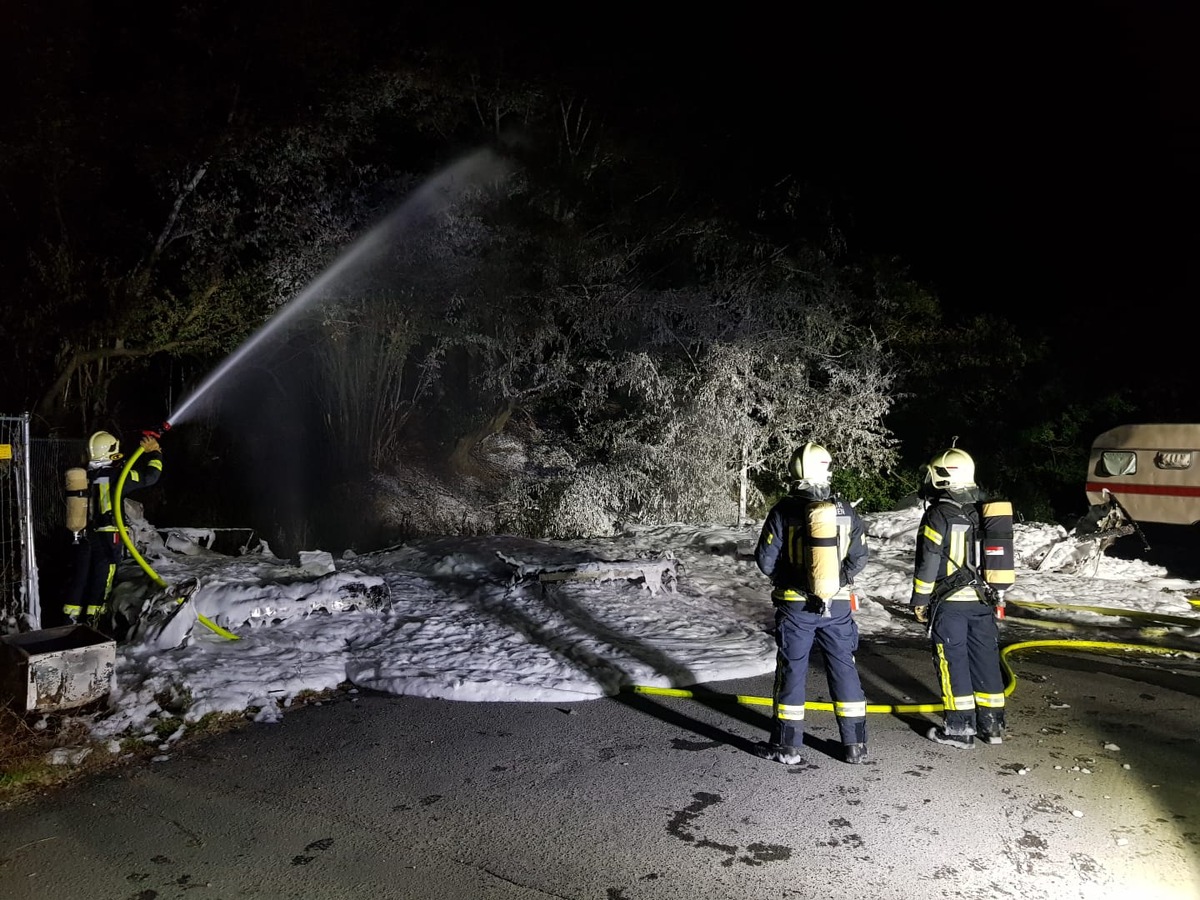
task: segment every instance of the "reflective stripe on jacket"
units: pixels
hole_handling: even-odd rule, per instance
[[[113,495],[123,467],[122,463],[116,462],[88,470],[90,489],[89,522],[94,531],[107,532],[117,531],[113,507]],[[129,473],[123,486],[123,494],[154,485],[161,475],[163,466],[161,450],[142,454]]]

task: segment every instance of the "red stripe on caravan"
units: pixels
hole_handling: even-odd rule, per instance
[[[1177,485],[1147,485],[1087,482],[1086,491],[1096,493],[1106,489],[1117,495],[1128,494],[1187,497],[1200,497],[1200,486],[1196,487]]]

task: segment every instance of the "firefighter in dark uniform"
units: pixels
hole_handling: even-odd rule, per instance
[[[123,549],[113,510],[113,498],[123,466],[118,440],[109,432],[99,430],[89,438],[87,475],[88,487],[88,526],[74,544],[70,579],[63,612],[68,621],[98,623],[105,611]],[[148,434],[140,440],[143,453],[127,476],[122,488],[123,494],[154,485],[162,473],[162,454],[157,440]]]
[[[929,503],[918,527],[913,588],[910,604],[918,621],[928,625],[944,709],[943,725],[933,727],[926,735],[933,741],[962,749],[972,749],[977,735],[988,744],[1001,744],[1005,728],[1005,699],[994,610],[979,571],[980,520],[976,504],[985,498],[975,483],[975,464],[969,454],[954,447],[936,455],[925,469],[921,496]]]
[[[756,755],[788,765],[800,763],[804,730],[805,692],[810,652],[814,642],[820,647],[846,762],[858,765],[866,755],[866,703],[853,656],[858,644],[858,628],[852,617],[850,593],[854,577],[866,566],[868,555],[863,524],[851,504],[830,493],[831,456],[824,447],[810,442],[797,449],[790,459],[791,491],[769,511],[756,547],[757,566],[773,583],[772,599],[775,610],[777,656],[770,740],[756,745]],[[811,592],[810,567],[814,547],[806,528],[809,505],[826,500],[836,505],[836,556],[840,562],[837,591],[825,600]]]

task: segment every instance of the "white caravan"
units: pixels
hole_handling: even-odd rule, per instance
[[[1094,440],[1090,454],[1086,488],[1088,501],[1095,506],[1108,504],[1111,495],[1134,522],[1191,526],[1200,523],[1200,424],[1132,424],[1117,427],[1101,434]]]

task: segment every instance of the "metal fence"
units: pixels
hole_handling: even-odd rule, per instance
[[[41,604],[34,538],[31,465],[30,420],[26,414],[21,416],[0,416],[0,592],[0,632],[8,633],[41,628]]]
[[[56,585],[62,582],[67,535],[64,522],[64,474],[69,467],[83,465],[86,443],[81,439],[31,438],[29,414],[18,416],[0,416],[0,633],[38,629],[44,626],[44,610],[53,605],[46,588],[55,593]]]
[[[47,538],[62,541],[65,537],[65,474],[68,468],[86,466],[86,443],[85,439],[33,438],[30,442],[31,519],[35,539]]]

